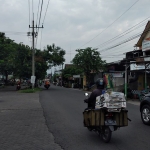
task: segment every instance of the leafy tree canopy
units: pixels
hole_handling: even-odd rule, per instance
[[[10,39],[5,36],[5,33],[0,33],[0,73],[6,76],[6,82],[7,80],[8,74],[12,74],[13,72],[14,77],[25,78],[30,78],[32,73],[32,50],[28,45],[20,44],[15,43],[14,41]],[[54,45],[56,44],[52,44],[52,46],[47,45],[47,49],[44,49],[43,51],[36,49],[35,50],[35,73],[36,79],[43,78],[45,77],[47,69],[49,68],[50,64],[53,66],[62,64],[65,60],[64,58],[65,52],[63,49],[57,46]]]
[[[74,75],[78,75],[79,73],[79,75],[83,73],[83,70],[82,69],[75,66],[73,66],[68,68],[67,68],[63,70],[63,77],[68,78],[68,77],[72,77]]]
[[[90,79],[91,73],[98,73],[101,71],[99,70],[104,70],[106,62],[107,61],[103,61],[100,56],[100,53],[96,50],[98,49],[93,49],[90,47],[85,48],[87,49],[81,49],[75,50],[78,52],[75,56],[72,61],[74,65],[75,65],[83,69],[83,71],[87,78],[87,82],[91,82],[89,81]]]
[[[16,45],[13,40],[12,40],[8,38],[6,38],[5,33],[0,33],[0,71],[2,75],[3,73],[6,77],[13,72],[13,66],[14,54]]]
[[[54,45],[56,44],[51,44],[53,45],[47,45],[47,49],[45,50],[44,51],[46,55],[45,56],[48,61],[48,63],[52,65],[52,66],[61,65],[65,60],[64,56],[65,54],[65,50],[64,50],[61,48],[57,46]]]

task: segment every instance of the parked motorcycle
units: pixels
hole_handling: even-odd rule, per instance
[[[43,86],[46,88],[47,90],[50,86],[51,85],[47,84]]]
[[[19,84],[17,84],[16,90],[20,90],[21,89],[21,85]]]
[[[114,103],[112,100],[109,102],[104,99],[107,98],[102,95],[98,97],[96,104],[95,109],[86,108],[83,113],[84,121],[84,126],[88,128],[89,131],[93,131],[97,133],[101,137],[103,141],[107,143],[111,140],[112,132],[117,130],[117,129],[121,127],[128,126],[128,120],[130,120],[128,117],[127,112],[128,114],[128,110],[125,109],[125,107],[121,107],[117,106],[117,104],[121,106],[123,103],[127,103],[123,101],[118,101],[118,99],[116,99]],[[85,93],[86,96],[88,96],[88,93]],[[121,105],[118,103],[122,103]],[[118,107],[115,107],[116,106]]]

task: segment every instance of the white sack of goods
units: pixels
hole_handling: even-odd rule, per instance
[[[125,93],[117,92],[111,92],[110,94],[106,92],[106,93],[101,95],[96,98],[96,104],[95,108],[97,109],[98,108],[105,108],[103,107],[108,108],[126,108],[126,100],[124,94]]]

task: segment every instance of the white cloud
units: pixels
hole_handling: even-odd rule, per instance
[[[49,7],[46,16],[44,24],[44,28],[42,31],[42,42],[40,42],[41,36],[41,31],[39,34],[37,48],[42,48],[47,45],[54,43],[58,46],[62,47],[66,52],[66,62],[69,62],[74,56],[75,52],[74,50],[84,45],[82,48],[89,46],[93,48],[105,42],[121,33],[143,20],[149,17],[149,9],[150,1],[148,0],[139,1],[129,10],[123,15],[122,14],[137,1],[135,0],[104,0],[54,0],[50,0]],[[6,35],[18,43],[22,42],[27,45],[31,46],[31,42],[26,35],[29,29],[29,7],[28,0],[20,1],[22,0],[0,0],[1,3],[0,8],[1,12],[0,19],[1,20],[0,27],[0,31],[7,31]],[[105,46],[99,48],[106,48],[122,41],[140,32],[142,32],[148,20],[147,20],[143,26],[121,38],[113,42],[105,44]],[[111,56],[114,50],[117,55],[118,51],[122,50],[122,52],[133,50],[134,45],[138,39],[137,39],[132,42],[127,43],[121,46],[128,45],[128,49],[124,48],[112,49],[106,52],[102,52],[101,55],[107,54],[107,56]],[[38,5],[39,1],[33,0],[34,4],[33,9],[35,21],[36,24]],[[43,20],[48,1],[44,0],[43,9],[41,19],[41,27]],[[30,1],[30,25],[32,25],[32,5],[32,1]],[[108,61],[120,59],[121,58],[110,58],[102,57]],[[19,35],[13,32],[24,32],[24,34]],[[119,16],[121,16],[118,20],[114,22]],[[13,33],[9,33],[8,35],[8,31],[12,31]],[[72,51],[72,54],[69,53]]]

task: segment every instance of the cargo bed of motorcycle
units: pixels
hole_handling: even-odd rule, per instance
[[[91,127],[89,126],[94,127],[98,126],[96,127],[107,125],[106,123],[106,119],[105,114],[109,112],[108,109],[100,108],[102,109],[87,109],[83,112],[84,126],[86,127]],[[115,123],[114,125],[118,127],[128,126],[128,110],[124,109],[120,109],[120,111],[110,111],[112,112],[111,121],[112,119]]]

